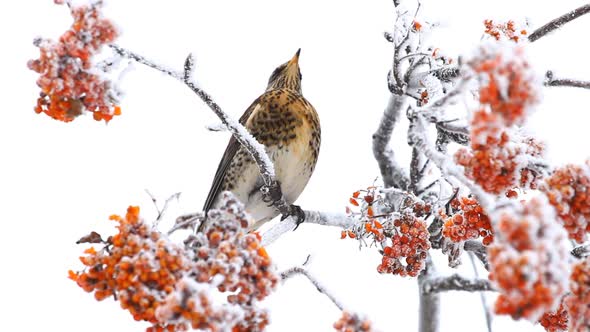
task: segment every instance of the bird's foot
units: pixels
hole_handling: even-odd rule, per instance
[[[271,203],[268,205],[271,206],[282,199],[282,192],[280,184],[280,182],[275,180],[271,184],[267,186],[267,185],[262,186],[261,190],[262,194],[262,198],[263,202],[267,203]]]
[[[305,221],[305,213],[301,207],[297,205],[291,204],[289,207],[289,213],[287,214],[283,214],[281,218],[281,221],[285,220],[286,218],[291,216],[295,219],[296,225],[296,227],[292,230],[296,230],[299,226],[299,225]]]

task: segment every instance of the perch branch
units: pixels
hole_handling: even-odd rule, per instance
[[[333,226],[345,229],[351,227],[357,222],[355,219],[343,214],[329,213],[314,211],[304,211],[305,215],[305,222],[315,224],[326,226]],[[276,240],[283,234],[294,229],[297,224],[293,218],[289,218],[279,223],[278,223],[262,234],[262,238],[261,242],[263,246],[267,246]]]

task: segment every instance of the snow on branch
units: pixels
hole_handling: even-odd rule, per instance
[[[109,46],[119,55],[130,59],[166,74],[182,82],[187,86],[205,102],[210,109],[215,113],[236,139],[252,156],[259,168],[261,176],[265,184],[262,189],[264,194],[270,191],[280,192],[280,186],[275,179],[274,167],[265,150],[264,146],[261,144],[239,123],[226,114],[210,95],[203,90],[195,81],[193,76],[194,68],[194,57],[190,53],[184,62],[184,70],[181,72],[164,67],[140,55],[115,45]],[[275,207],[285,216],[293,214],[290,206],[281,195],[281,199],[274,203]]]
[[[347,215],[343,214],[319,212],[320,211],[304,211],[305,217],[304,222],[326,226],[332,226],[339,227],[344,229],[352,227],[357,221],[353,218]],[[297,227],[297,221],[292,218],[287,218],[287,219],[275,225],[262,234],[262,238],[261,242],[263,246],[267,246],[273,242],[286,232],[293,230]]]
[[[549,22],[536,30],[530,34],[528,38],[530,42],[534,42],[539,39],[545,36],[554,30],[561,28],[565,24],[586,14],[590,12],[590,4],[586,4],[555,19]]]
[[[421,292],[426,294],[443,292],[448,291],[465,291],[469,292],[488,291],[494,291],[495,289],[488,279],[471,279],[463,277],[457,274],[450,275],[452,276],[430,278],[424,281],[421,285]]]
[[[584,81],[572,79],[564,78],[554,78],[554,75],[552,71],[547,71],[545,78],[544,85],[552,87],[575,87],[579,88],[590,89],[590,81]]]

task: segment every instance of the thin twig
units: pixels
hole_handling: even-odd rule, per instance
[[[344,310],[344,306],[338,301],[334,295],[330,292],[315,278],[310,274],[308,270],[302,267],[293,267],[287,270],[280,273],[281,279],[284,281],[296,275],[303,275],[315,286],[318,291],[328,297],[332,302],[335,305],[342,311]]]
[[[536,30],[530,34],[528,38],[530,42],[534,42],[552,31],[561,27],[565,24],[581,16],[590,12],[590,4],[586,4],[555,19],[549,22]]]
[[[557,79],[553,77],[553,71],[547,71],[545,78],[544,85],[552,87],[574,87],[579,88],[590,89],[590,81],[584,81],[572,79],[564,78]]]
[[[479,293],[480,297],[480,299],[483,308],[486,321],[486,324],[488,332],[492,332],[492,316],[488,305],[487,304],[485,296],[486,295],[482,292]],[[479,278],[479,273],[477,267],[475,263],[475,256],[472,252],[468,252],[468,255],[476,278]]]

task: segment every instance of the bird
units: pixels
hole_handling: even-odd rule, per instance
[[[301,86],[302,77],[299,65],[300,48],[292,58],[275,69],[268,80],[266,91],[255,100],[238,120],[258,142],[262,144],[274,165],[276,178],[286,202],[302,213],[301,208],[293,204],[305,188],[315,168],[319,154],[321,139],[321,129],[318,115],[314,107],[303,96]],[[199,226],[197,231],[204,231],[207,227],[207,211],[219,206],[222,192],[229,191],[243,203],[252,220],[248,227],[249,230],[255,230],[278,215],[279,211],[272,205],[260,190],[264,184],[257,165],[246,149],[232,136],[219,164],[203,208],[205,219]]]

